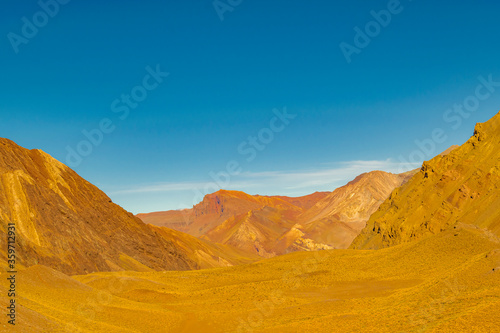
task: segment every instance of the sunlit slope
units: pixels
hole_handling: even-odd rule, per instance
[[[19,273],[20,313],[29,313],[28,317],[19,317],[20,328],[32,319],[38,328],[31,332],[41,332],[45,329],[56,332],[53,327],[71,325],[72,332],[358,332],[420,332],[424,330],[432,332],[472,332],[493,332],[500,324],[500,240],[482,229],[460,224],[454,229],[414,242],[376,251],[342,250],[310,252],[298,252],[248,265],[197,271],[173,272],[135,272],[97,273],[71,278],[41,266],[32,267]],[[0,283],[3,289],[7,284],[4,273],[0,278]]]
[[[352,181],[329,194],[299,216],[298,220],[306,237],[312,239],[318,243],[325,243],[335,248],[347,248],[364,227],[369,218],[389,196],[393,190],[407,181],[415,173],[394,174],[381,171],[374,171],[358,176]]]
[[[262,257],[267,258],[295,251],[304,250],[333,249],[329,246],[324,244],[317,243],[310,239],[306,238],[294,221],[287,216],[289,211],[278,208],[268,207],[267,207],[230,218],[217,227],[213,229],[201,238],[206,238],[218,243],[227,244],[240,249],[247,253],[251,253]]]
[[[296,203],[303,204],[306,208],[310,201],[322,198],[321,194],[314,196],[313,195],[302,198],[294,198],[297,200],[290,200],[291,198],[283,197],[253,196],[240,191],[235,191],[221,190],[214,193],[206,195],[201,202],[190,209],[142,214],[136,215],[146,223],[167,227],[187,233],[196,236],[200,236],[217,227],[225,221],[230,218],[256,210],[263,208],[267,206],[287,211],[290,218],[299,215],[304,210],[300,207],[295,205]]]
[[[362,174],[344,186],[340,187],[319,201],[300,216],[299,220],[304,223],[308,223],[324,219],[331,218],[346,222],[354,222],[367,221],[370,216],[389,195],[396,188],[400,186],[412,176],[412,173],[398,174],[394,174],[381,171],[375,171]]]
[[[241,253],[226,246],[221,246],[202,241],[192,236],[179,233],[173,233],[145,224],[139,219],[112,202],[108,196],[66,166],[40,150],[29,150],[21,147],[9,140],[0,138],[0,267],[6,263],[6,236],[7,224],[13,222],[16,226],[17,257],[19,267],[41,264],[68,274],[81,274],[99,271],[132,270],[142,271],[153,270],[181,270],[225,266],[250,261],[251,257],[243,259]],[[228,254],[223,253],[228,249]]]
[[[263,257],[271,257],[277,254],[282,254],[282,249],[277,249],[277,240],[292,227],[294,223],[284,217],[283,211],[270,207],[264,207],[264,208],[229,218],[221,224],[210,231],[202,237],[212,240],[219,243],[228,244],[239,248],[249,253],[253,253]]]
[[[500,113],[485,123],[477,124],[473,136],[463,145],[444,156],[438,156],[424,164],[418,174],[405,185],[393,192],[390,198],[383,203],[377,212],[372,215],[366,227],[353,243],[352,248],[377,248],[395,245],[413,240],[442,231],[459,222],[471,224],[490,229],[495,235],[500,235]]]

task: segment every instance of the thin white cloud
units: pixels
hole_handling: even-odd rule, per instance
[[[136,187],[128,189],[115,191],[109,194],[121,194],[144,193],[161,192],[184,191],[189,190],[198,186],[202,185],[204,183],[186,182],[182,182],[178,183],[160,183],[149,185],[143,185]]]
[[[400,172],[401,167],[401,163],[389,159],[380,161],[351,161],[332,163],[328,167],[304,170],[284,171],[244,172],[237,176],[233,176],[227,184],[216,184],[226,189],[231,190],[251,190],[253,189],[262,193],[269,192],[286,195],[311,193],[317,190],[333,190],[337,187],[345,184],[364,172],[379,170],[396,173]],[[161,192],[169,192],[198,191],[207,193],[216,191],[218,187],[212,179],[205,182],[190,182],[162,183],[142,185],[117,191],[110,193],[115,195],[148,193]],[[408,170],[417,166],[404,166]]]
[[[376,170],[397,173],[402,165],[389,159],[380,161],[352,161],[332,163],[329,168],[321,168],[288,172],[272,171],[274,172],[259,172],[257,173],[247,172],[241,175],[247,178],[264,181],[267,184],[273,184],[275,188],[280,189],[292,190],[305,189],[313,190],[315,188],[322,190],[327,189],[332,190],[336,187],[341,186],[353,179],[360,174]]]
[[[188,191],[192,191],[197,189],[201,189],[205,188],[209,184],[214,182],[212,181],[208,181],[206,182],[189,182],[167,183],[162,183],[142,185],[126,189],[113,191],[109,193],[113,195],[122,194],[152,193],[157,192],[171,192]],[[239,182],[231,185],[232,187],[239,186],[245,188],[250,186],[253,184],[247,184],[243,182]]]

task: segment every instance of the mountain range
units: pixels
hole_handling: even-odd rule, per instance
[[[306,196],[294,198],[279,196],[270,196],[250,195],[242,192],[222,190],[205,196],[202,202],[189,209],[141,214],[136,215],[146,223],[170,228],[217,243],[226,244],[266,258],[300,250],[316,250],[340,248],[347,248],[364,227],[370,216],[391,193],[396,188],[406,182],[415,172],[409,172],[398,175],[380,171],[361,174],[348,184],[330,192],[317,192]]]
[[[477,126],[471,138],[461,146],[453,147],[424,163],[420,169],[401,174],[374,171],[360,175],[346,185],[329,192],[319,192],[300,197],[250,195],[242,192],[221,190],[208,195],[191,209],[134,215],[113,203],[109,197],[66,166],[40,150],[28,150],[7,139],[0,139],[0,264],[0,307],[8,306],[7,231],[9,223],[15,223],[19,286],[17,298],[18,327],[21,332],[264,332],[330,331],[353,332],[365,331],[388,332],[496,332],[500,326],[500,114]],[[10,331],[6,324],[0,322],[0,331]]]

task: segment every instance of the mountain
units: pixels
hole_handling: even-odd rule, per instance
[[[296,198],[250,195],[240,191],[234,191],[220,190],[214,193],[206,195],[202,201],[191,209],[151,213],[147,214],[138,214],[137,216],[146,223],[167,227],[188,233],[194,236],[200,236],[205,234],[225,221],[230,218],[269,206],[281,209],[287,212],[287,216],[292,217],[298,216],[303,210],[300,206],[296,206],[295,203],[304,206],[308,206],[313,198],[322,198],[322,193],[315,194],[300,198]]]
[[[367,221],[372,213],[377,210],[378,206],[389,196],[391,192],[412,177],[415,172],[411,172],[400,174],[394,174],[381,171],[374,171],[359,175],[354,180],[330,193],[319,201],[299,217],[300,221],[306,224],[315,221],[331,218],[344,222],[358,222]]]
[[[299,216],[298,221],[302,227],[301,229],[307,237],[321,243],[325,243],[338,248],[347,248],[364,227],[369,218],[389,196],[393,190],[406,182],[414,175],[413,171],[400,174],[395,174],[379,171],[374,171],[360,175],[346,185],[339,188],[320,200],[316,204]]]
[[[464,144],[445,155],[440,155],[424,163],[420,171],[407,183],[392,194],[371,217],[366,227],[353,243],[352,248],[366,249],[386,247],[417,240],[453,227],[459,223],[472,225],[486,230],[496,236],[500,234],[500,112],[490,120],[476,125],[473,136]]]
[[[18,264],[25,266],[40,264],[56,269],[67,274],[73,274],[100,271],[133,270],[184,270],[236,264],[253,260],[238,250],[222,245],[213,244],[189,235],[171,231],[145,224],[139,219],[112,202],[102,191],[82,178],[69,168],[42,151],[24,149],[8,139],[0,139],[0,234],[5,235],[0,238],[0,254],[2,265],[6,263],[6,236],[8,223],[16,223]]]
[[[137,215],[146,223],[169,227],[210,241],[232,246],[251,254],[267,258],[295,251],[341,248],[347,248],[363,228],[369,217],[390,194],[397,187],[409,179],[415,172],[397,175],[380,171],[375,171],[360,175],[350,183],[331,192],[317,192],[306,196],[294,198],[282,196],[252,196],[243,192],[221,190],[205,196],[202,202],[190,209]]]

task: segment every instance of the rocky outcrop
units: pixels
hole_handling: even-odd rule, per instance
[[[465,144],[446,155],[437,157],[424,163],[420,171],[406,184],[394,192],[371,217],[366,227],[353,243],[351,247],[364,249],[386,247],[413,241],[445,230],[459,223],[470,224],[487,229],[500,236],[500,113],[487,122],[477,125],[472,136]]]

